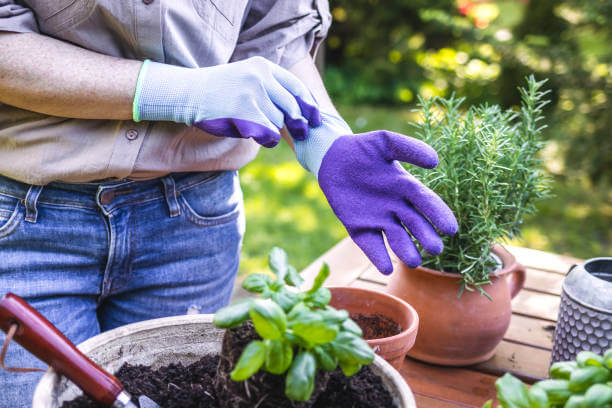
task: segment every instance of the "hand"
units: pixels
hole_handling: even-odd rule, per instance
[[[457,221],[448,206],[435,193],[406,171],[396,160],[407,162],[425,168],[432,168],[437,165],[438,159],[436,152],[428,145],[421,141],[398,133],[383,130],[353,135],[344,121],[337,117],[323,114],[323,125],[311,130],[307,140],[295,142],[298,159],[317,175],[320,186],[334,212],[346,228],[350,236],[380,271],[385,274],[391,273],[393,268],[382,237],[383,231],[391,248],[403,263],[411,267],[417,267],[421,262],[421,257],[410,235],[414,237],[428,253],[436,255],[442,251],[443,244],[434,226],[443,234],[454,234],[458,228]]]
[[[261,57],[254,57],[239,62],[197,69],[185,68],[145,61],[141,70],[134,100],[134,120],[167,120],[195,126],[215,136],[245,138],[252,138],[258,143],[266,147],[274,147],[280,140],[279,129],[286,125],[293,138],[301,141],[308,135],[308,126],[315,127],[322,123],[316,102],[304,84],[291,73]]]

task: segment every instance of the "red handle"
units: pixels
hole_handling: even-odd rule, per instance
[[[7,332],[15,322],[19,326],[14,336],[14,340],[35,356],[49,365],[72,381],[84,392],[97,402],[108,406],[112,405],[123,388],[116,378],[99,367],[81,352],[60,332],[45,318],[22,299],[11,293],[7,293],[0,301],[0,329]]]

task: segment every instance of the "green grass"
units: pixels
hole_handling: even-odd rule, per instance
[[[340,240],[346,236],[346,232],[329,207],[313,176],[302,169],[295,159],[293,153],[283,141],[273,149],[262,149],[256,160],[246,166],[240,173],[241,182],[244,193],[247,219],[247,228],[242,253],[241,274],[266,270],[268,252],[275,245],[283,247],[288,253],[290,261],[297,269],[302,269]],[[538,204],[539,212],[525,220],[522,239],[512,241],[517,245],[585,258],[600,256],[612,256],[612,186],[594,186],[578,177],[557,176],[553,188],[554,198]],[[379,129],[386,129],[411,134],[411,128],[408,123],[416,118],[409,108],[361,107],[340,106],[339,110],[356,133]]]

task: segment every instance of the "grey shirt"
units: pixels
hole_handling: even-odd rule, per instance
[[[38,33],[69,42],[97,52],[122,58],[153,61],[187,67],[204,67],[222,64],[258,55],[288,68],[315,49],[326,34],[331,21],[327,0],[0,0],[0,31]],[[215,137],[199,130],[171,122],[147,122],[71,119],[40,114],[0,103],[0,174],[26,183],[43,185],[52,181],[83,182],[112,178],[148,179],[179,171],[236,170],[252,160],[258,151],[258,145],[251,140]]]

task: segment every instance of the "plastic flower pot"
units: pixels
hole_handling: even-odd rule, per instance
[[[372,347],[375,352],[391,364],[399,372],[407,353],[415,343],[419,326],[419,316],[414,308],[409,304],[397,297],[378,291],[359,288],[345,287],[331,287],[332,298],[330,304],[334,308],[347,310],[352,317],[359,314],[366,315],[373,315],[380,314],[396,322],[401,328],[401,333],[393,336],[374,339],[366,339],[367,343]]]
[[[525,279],[525,268],[517,262],[513,255],[499,245],[494,245],[491,251],[499,258],[502,267],[490,275],[492,283],[483,287],[493,300],[488,299],[477,291],[466,291],[458,298],[460,277],[456,274],[443,272],[422,267],[410,268],[402,264],[391,276],[387,291],[411,304],[419,314],[420,322],[419,333],[414,346],[407,355],[418,360],[441,365],[458,366],[480,363],[491,358],[509,326],[512,312],[511,307],[511,300],[522,289]]]
[[[114,372],[125,363],[151,365],[154,369],[173,363],[181,362],[185,365],[191,364],[207,354],[216,354],[220,352],[224,331],[213,326],[213,315],[203,314],[171,317],[145,321],[117,328],[94,337],[80,344],[79,349],[108,371]],[[71,400],[82,394],[79,389],[52,369],[49,369],[39,382],[33,398],[33,408],[59,408],[63,402]],[[394,406],[398,408],[416,408],[412,392],[401,376],[383,359],[377,356],[371,366],[375,374],[379,375],[394,399]]]

